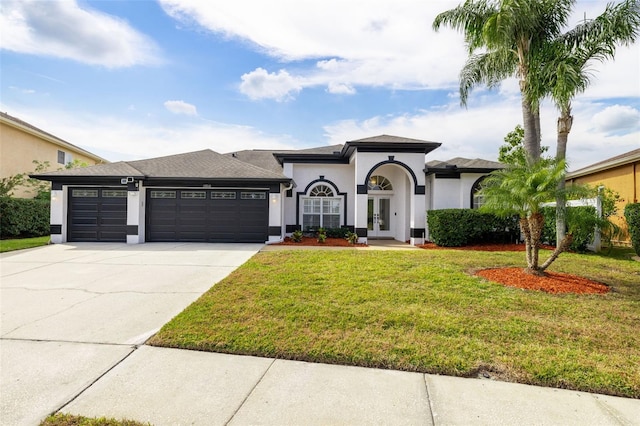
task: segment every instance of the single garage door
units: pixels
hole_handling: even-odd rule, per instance
[[[77,188],[71,187],[69,191],[68,230],[68,240],[74,242],[126,242],[127,231],[126,227],[127,213],[127,190],[120,188]]]
[[[263,190],[171,189],[159,188],[155,189],[147,189],[146,234],[146,241],[219,242],[263,242],[268,240],[268,192]]]

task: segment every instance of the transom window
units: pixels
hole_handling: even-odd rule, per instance
[[[340,228],[342,209],[342,197],[336,197],[333,189],[327,185],[319,184],[312,188],[309,192],[309,197],[302,199],[302,225],[304,231],[313,230],[319,228]]]
[[[316,186],[311,190],[309,195],[312,197],[331,197],[335,196],[333,191],[329,186],[320,184]]]
[[[394,189],[390,181],[386,177],[378,175],[370,177],[368,184],[368,190],[387,190],[389,191]]]

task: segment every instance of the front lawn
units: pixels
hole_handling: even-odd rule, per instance
[[[49,244],[50,236],[44,236],[42,237],[25,238],[15,239],[6,239],[0,240],[0,253],[5,252],[37,247]]]
[[[640,263],[596,255],[563,254],[552,267],[554,271],[580,275],[612,286],[612,291],[604,295],[555,295],[506,287],[469,275],[473,269],[506,266],[523,266],[523,253],[439,250],[401,251],[352,250],[346,251],[279,251],[259,253],[163,327],[150,343],[154,345],[211,351],[472,377],[482,374],[503,380],[640,398]]]

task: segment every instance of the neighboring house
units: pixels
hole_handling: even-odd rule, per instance
[[[611,220],[623,229],[623,233],[619,239],[613,239],[614,243],[630,244],[630,239],[628,234],[626,221],[624,217],[624,208],[628,203],[638,203],[640,188],[640,149],[636,149],[618,156],[607,159],[567,174],[567,183],[588,184],[596,187],[602,185],[607,187],[618,193],[621,196],[616,205],[618,211],[616,216]]]
[[[85,168],[52,172],[35,176],[52,182],[52,242],[57,243],[71,241],[119,241],[133,243],[156,241],[248,242],[278,242],[295,230],[312,231],[318,228],[347,228],[357,233],[363,243],[369,238],[391,238],[416,244],[422,243],[426,236],[426,211],[430,209],[470,207],[479,181],[501,164],[482,160],[457,159],[425,165],[425,155],[439,147],[441,143],[384,135],[319,148],[284,151],[249,150],[224,155],[208,150],[145,160],[112,163]]]
[[[0,178],[32,172],[36,166],[32,161],[48,162],[53,170],[63,167],[74,160],[91,165],[108,162],[108,161],[81,148],[71,144],[32,125],[8,114],[0,112]],[[18,197],[29,198],[37,195],[29,192],[26,188],[20,187],[14,190],[14,196]]]

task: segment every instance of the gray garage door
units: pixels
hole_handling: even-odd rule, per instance
[[[146,241],[223,242],[265,242],[268,238],[268,192],[255,190],[174,189],[156,188],[158,189],[147,189]]]
[[[126,227],[127,209],[127,190],[120,188],[72,188],[69,191],[68,228],[68,240],[74,242],[91,242],[95,241],[106,242],[126,242],[127,231]]]

